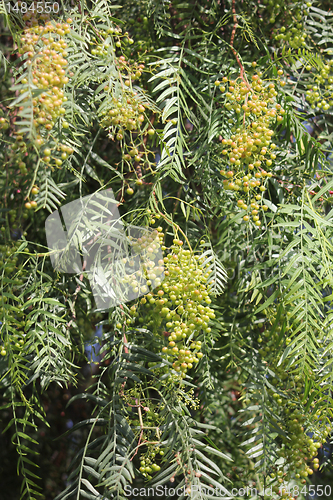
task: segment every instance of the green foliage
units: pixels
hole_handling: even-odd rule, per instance
[[[1,281],[0,380],[3,430],[15,450],[22,489],[6,498],[46,499],[126,499],[131,488],[179,487],[190,498],[211,498],[209,487],[215,488],[228,498],[233,488],[272,487],[273,499],[285,497],[284,486],[318,483],[313,474],[322,465],[316,455],[331,433],[332,407],[332,227],[332,111],[333,102],[332,15],[329,2],[273,1],[183,1],[119,0],[118,4],[97,0],[63,7],[59,14],[47,16],[14,11],[10,16],[0,4],[1,21],[0,186],[0,277]],[[143,274],[153,288],[132,301],[104,310],[96,310],[87,268],[74,275],[53,270],[44,227],[48,215],[69,202],[111,187],[124,225],[155,228],[164,260],[146,264]],[[51,432],[45,399],[56,390],[73,392],[66,409],[85,408],[84,414],[76,415],[64,435],[67,477],[51,488],[43,472],[43,437]],[[82,253],[86,229],[98,234],[102,205],[94,204],[87,216],[78,219],[72,238]],[[95,328],[103,327],[102,337],[94,337]],[[151,240],[150,259],[156,250]],[[92,343],[93,361],[87,353]]]

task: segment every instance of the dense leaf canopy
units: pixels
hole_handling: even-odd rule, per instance
[[[217,0],[101,0],[48,2],[1,2],[0,207],[0,399],[2,438],[0,474],[4,485],[1,499],[122,499],[148,495],[148,487],[162,498],[251,498],[253,487],[263,499],[306,498],[310,491],[331,499],[329,435],[332,416],[332,364],[333,216],[332,203],[333,15],[329,1]],[[124,243],[133,245],[128,255]]]

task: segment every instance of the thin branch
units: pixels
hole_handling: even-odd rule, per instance
[[[235,33],[238,26],[237,16],[236,11],[235,4],[236,0],[232,0],[232,8],[233,18],[234,24],[231,36],[230,45],[233,53],[240,68],[240,74],[239,76],[242,80],[247,86],[250,91],[252,91],[252,90],[247,80],[244,72],[244,68],[241,62],[237,52],[233,46],[234,42]]]

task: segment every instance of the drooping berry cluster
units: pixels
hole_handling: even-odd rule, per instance
[[[140,255],[142,266],[136,266],[134,260],[130,257],[123,258],[123,264],[129,266],[125,277],[120,280],[122,285],[131,289],[134,294],[142,295],[148,293],[149,288],[153,289],[161,285],[163,280],[164,264],[162,257],[161,249],[160,245],[163,239],[162,229],[158,230],[148,230],[139,237],[129,235],[134,253]],[[132,306],[132,312],[136,307]],[[128,320],[130,325],[131,320]]]
[[[325,441],[329,433],[330,429],[326,427],[311,437],[305,433],[304,425],[306,425],[307,417],[295,408],[295,404],[289,401],[286,405],[284,412],[285,416],[284,427],[286,435],[281,437],[283,443],[281,451],[277,453],[285,459],[289,467],[289,480],[295,473],[295,479],[303,479],[313,474],[313,469],[319,469],[319,459],[316,457],[319,449]],[[278,473],[274,476],[282,477],[284,481],[287,479]],[[283,481],[277,480],[281,483]],[[310,466],[312,461],[312,467]]]
[[[128,32],[123,33],[121,28],[118,26],[108,28],[107,30],[98,30],[98,33],[95,29],[95,36],[91,38],[90,42],[91,44],[91,51],[92,55],[101,57],[109,55],[109,49],[113,52],[125,45],[134,43],[133,39],[130,37]]]
[[[312,409],[306,414],[301,403],[304,388],[304,384],[300,375],[295,375],[287,371],[284,365],[277,366],[276,347],[283,344],[287,345],[291,342],[289,338],[281,338],[281,328],[280,324],[272,335],[269,328],[262,333],[265,340],[259,334],[257,343],[265,345],[260,347],[259,354],[270,366],[269,384],[267,390],[271,403],[271,408],[279,417],[275,422],[280,428],[282,432],[276,437],[276,454],[279,460],[271,466],[269,476],[272,491],[283,498],[287,498],[287,492],[291,482],[305,484],[306,478],[319,468],[318,450],[325,442],[332,429],[322,417],[319,411],[314,415],[315,419],[310,420]]]
[[[21,350],[26,340],[24,313],[21,307],[20,300],[15,297],[22,291],[22,286],[30,276],[26,266],[26,262],[23,256],[30,251],[26,248],[20,255],[17,251],[23,241],[11,241],[5,244],[0,244],[0,273],[3,278],[3,294],[1,298],[0,309],[0,355],[4,357],[10,352],[17,352]],[[16,210],[10,210],[10,222],[15,220],[16,214]],[[3,226],[0,233],[4,233]]]
[[[116,134],[116,139],[120,140],[124,138],[124,130],[134,131],[135,130],[138,132],[145,119],[144,113],[145,107],[137,98],[137,93],[129,89],[123,92],[118,98],[114,97],[110,99],[105,100],[104,105],[107,106],[108,110],[104,109],[101,113],[103,117],[100,123],[101,127],[108,129],[112,133],[113,129],[118,131]]]
[[[267,23],[267,19],[270,24],[276,24],[276,22],[280,23],[284,26],[293,26],[294,23],[300,23],[302,19],[307,12],[309,7],[311,6],[311,2],[302,2],[298,1],[294,2],[276,2],[273,0],[262,0],[259,10],[263,20],[263,23]],[[291,33],[295,33],[294,31]]]
[[[21,38],[22,45],[19,49],[19,53],[23,55],[28,67],[28,74],[25,74],[20,83],[24,85],[20,92],[28,95],[23,99],[23,103],[29,100],[31,94],[34,95],[33,100],[33,112],[34,118],[33,123],[36,129],[37,135],[43,126],[48,132],[53,128],[57,119],[65,114],[66,110],[62,105],[68,100],[64,93],[63,87],[68,83],[69,79],[66,75],[66,66],[69,64],[66,58],[68,54],[66,50],[67,44],[63,36],[71,31],[68,23],[56,23],[49,22],[44,26],[40,25],[25,29],[24,34]],[[37,145],[42,145],[43,139],[39,136]],[[40,89],[44,92],[34,92],[35,89]],[[20,106],[20,111],[24,111],[24,106]]]
[[[286,488],[293,480],[302,484],[306,484],[306,478],[319,468],[318,450],[322,447],[331,431],[330,427],[324,424],[320,427],[316,426],[315,433],[311,436],[310,432],[312,426],[309,424],[308,417],[298,408],[296,403],[290,398],[288,401],[279,394],[271,390],[270,392],[281,409],[282,424],[283,432],[280,437],[281,444],[277,454],[283,461],[282,465],[273,466],[273,470],[270,474],[270,478],[273,479],[273,492],[278,493],[285,497]],[[283,383],[275,381],[274,385],[280,393],[286,391],[291,397],[294,383],[283,370],[275,370]],[[304,387],[296,375],[295,379],[297,390],[301,393]]]
[[[163,456],[165,451],[156,446],[149,446],[146,454],[140,457],[140,469],[139,469],[142,474],[148,481],[152,479],[151,473],[158,472],[161,468],[160,466],[157,462],[156,464],[158,455]]]
[[[297,49],[306,46],[306,39],[307,35],[304,31],[303,22],[297,22],[293,27],[289,28],[282,26],[279,31],[275,36],[275,41],[282,41],[289,44],[292,49]]]
[[[198,338],[201,332],[210,333],[209,321],[215,317],[214,311],[208,306],[211,302],[207,285],[208,274],[202,267],[201,257],[194,254],[191,250],[182,248],[183,240],[174,239],[168,253],[158,265],[164,265],[164,281],[151,292],[146,294],[139,302],[131,307],[131,313],[134,320],[128,322],[134,324],[137,317],[139,322],[144,322],[159,337],[164,330],[164,335],[168,341],[168,345],[163,346],[162,351],[172,363],[174,370],[184,377],[188,369],[192,368],[203,356],[201,349],[202,343]],[[151,281],[155,274],[155,270],[153,275],[148,273]],[[166,247],[161,248],[166,251]]]
[[[127,32],[123,33],[121,28],[116,26],[105,30],[99,30],[95,37],[90,40],[91,44],[91,54],[97,58],[111,58],[119,75],[119,81],[111,79],[104,89],[105,93],[100,94],[101,105],[98,110],[98,115],[100,118],[100,126],[105,129],[109,130],[112,136],[116,136],[117,141],[123,139],[125,130],[133,131],[139,130],[145,118],[142,113],[145,111],[145,106],[138,97],[138,93],[132,89],[133,82],[141,77],[145,65],[138,62],[129,63],[123,54],[119,56],[115,54],[124,45],[133,43]]]
[[[138,446],[136,450],[140,452],[139,461],[140,465],[139,470],[144,478],[151,480],[154,473],[160,471],[161,467],[158,462],[163,459],[164,451],[161,446],[159,426],[166,419],[160,415],[165,406],[159,401],[157,402],[145,397],[140,386],[139,388],[137,383],[133,388],[129,388],[120,392],[123,400],[129,409],[128,415],[125,417],[129,424],[137,430],[140,430]]]
[[[277,91],[273,82],[265,84],[261,78],[262,74],[258,73],[252,76],[251,85],[240,78],[236,80],[230,80],[226,77],[215,83],[225,95],[225,102],[224,106],[226,110],[235,112],[235,118],[230,118],[229,122],[239,124],[231,128],[233,135],[229,138],[222,138],[222,163],[224,167],[220,172],[224,178],[223,185],[225,190],[242,191],[246,194],[248,199],[252,196],[251,204],[262,199],[262,193],[266,190],[265,179],[272,176],[271,172],[267,172],[263,167],[270,168],[277,156],[275,150],[277,145],[271,141],[275,131],[271,129],[272,124],[282,123],[285,111],[280,104],[276,102]],[[249,210],[247,203],[239,199],[238,206],[244,210]],[[258,227],[261,223],[256,212],[253,220]],[[249,214],[244,214],[244,220],[249,221]],[[283,70],[279,70],[279,75],[283,74]],[[250,207],[254,210],[259,210],[255,207]]]
[[[307,35],[305,32],[305,20],[311,6],[311,2],[303,2],[299,1],[293,2],[276,2],[273,0],[262,0],[263,9],[259,8],[259,14],[261,18],[261,24],[264,29],[268,19],[270,25],[274,25],[273,34],[274,38],[277,43],[277,46],[289,47],[289,49],[297,49],[306,46],[306,41]]]
[[[323,60],[323,65],[320,71],[316,74],[310,74],[314,79],[315,85],[311,84],[308,84],[308,89],[306,93],[306,99],[310,104],[312,109],[320,108],[327,112],[333,105],[333,59]],[[313,73],[313,68],[309,63],[305,68],[308,72]]]
[[[151,104],[133,88],[134,81],[141,77],[145,64],[129,63],[123,55],[119,56],[114,59],[115,65],[119,74],[120,88],[119,82],[111,81],[104,88],[105,92],[100,95],[101,104],[98,110],[98,114],[100,118],[100,126],[108,131],[112,137],[116,137],[117,140],[122,140],[126,131],[135,131],[135,133],[142,134],[142,127],[145,121],[145,110],[151,108]]]
[[[151,125],[152,121],[157,121],[161,110],[135,85],[142,76],[145,66],[142,62],[125,57],[123,53],[129,54],[129,46],[134,43],[127,32],[123,33],[120,27],[115,26],[105,30],[98,30],[91,39],[91,54],[98,60],[107,58],[114,67],[114,71],[103,76],[105,83],[100,85],[101,92],[99,92],[95,100],[100,103],[97,113],[100,127],[104,129],[112,140],[121,141],[123,168],[127,168],[135,174],[139,181],[142,176],[141,166],[144,162],[146,170],[154,171],[154,153],[147,148],[147,138],[153,136],[155,132]],[[127,194],[133,194],[132,188],[129,186]]]

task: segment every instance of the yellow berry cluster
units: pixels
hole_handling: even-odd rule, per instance
[[[121,89],[116,90],[113,82],[104,87],[105,94],[101,94],[101,98],[102,102],[99,108],[98,113],[101,119],[100,124],[101,127],[108,130],[118,140],[123,140],[125,130],[141,133],[141,128],[145,121],[145,116],[144,114],[146,107],[150,107],[149,103],[143,100],[133,88],[132,86],[135,80],[140,78],[145,64],[129,63],[122,54],[120,57],[115,59],[116,64],[119,74],[119,79],[121,83]]]
[[[27,27],[31,27],[36,26],[42,22],[46,22],[50,21],[51,17],[46,8],[46,3],[43,1],[35,1],[29,2],[29,6],[20,0],[18,0],[17,5],[19,8],[21,13],[23,14],[22,19],[24,20]],[[57,5],[55,3],[54,7],[57,9]]]
[[[91,54],[97,57],[106,57],[111,56],[117,69],[121,86],[120,92],[113,81],[104,87],[105,94],[101,94],[100,99],[102,102],[97,113],[101,119],[100,126],[105,129],[108,129],[111,133],[117,130],[116,139],[121,140],[124,136],[124,130],[134,131],[140,128],[145,118],[143,114],[145,107],[139,99],[137,92],[133,90],[132,85],[135,81],[141,77],[144,65],[137,62],[131,63],[127,61],[124,55],[116,56],[115,52],[122,47],[122,42],[132,44],[133,40],[128,36],[128,32],[122,33],[122,29],[118,27],[112,27],[107,30],[99,30],[95,37],[90,40],[92,49]]]
[[[29,210],[33,208],[37,208],[37,201],[35,200],[30,200],[25,203],[25,207],[28,211]],[[37,195],[39,191],[39,189],[37,186],[33,186],[33,187],[31,190],[31,195]]]
[[[25,29],[23,35],[20,39],[20,46],[18,51],[26,62],[27,69],[23,75],[18,79],[18,83],[22,84],[21,94],[26,94],[21,101],[18,115],[25,121],[25,103],[30,100],[32,95],[34,136],[34,145],[39,149],[44,145],[42,153],[42,162],[49,164],[53,160],[54,166],[58,167],[73,153],[73,149],[67,145],[63,144],[54,145],[54,141],[50,141],[48,132],[52,130],[57,120],[65,115],[66,110],[63,106],[67,99],[65,95],[64,88],[70,79],[66,76],[67,58],[67,44],[63,36],[70,32],[69,24],[73,21],[69,18],[66,23],[56,23],[49,21],[44,25],[34,25]],[[24,139],[24,129],[20,129],[25,124],[18,120],[15,124],[16,128],[15,134],[16,142],[12,144],[12,149],[24,153],[27,149],[28,143]],[[23,157],[18,163],[19,169],[23,175],[27,173],[26,165]],[[62,121],[62,128],[69,128],[68,122]],[[61,155],[56,155],[54,151],[59,151]]]
[[[229,138],[222,138],[222,163],[225,168],[221,169],[220,173],[224,177],[223,184],[225,190],[236,191],[243,191],[254,204],[262,198],[261,194],[266,190],[265,179],[272,176],[272,172],[268,172],[264,169],[271,167],[277,156],[275,150],[277,145],[271,141],[275,131],[271,129],[272,123],[277,124],[282,122],[285,111],[280,104],[276,102],[276,85],[272,82],[265,83],[261,78],[262,74],[253,74],[251,84],[240,78],[234,81],[224,77],[221,82],[217,80],[215,84],[225,96],[225,109],[229,112],[235,111],[235,118],[229,118],[230,123],[238,122],[238,126],[233,126],[231,130],[234,134]],[[241,209],[248,210],[247,203],[240,199],[237,204]],[[253,219],[256,225],[260,225],[259,217],[256,212]],[[249,215],[245,214],[244,220],[249,221]],[[283,71],[279,69],[278,74],[282,75]],[[254,210],[259,210],[255,207],[250,207]]]
[[[67,112],[62,104],[68,100],[64,93],[63,88],[69,79],[66,75],[65,69],[68,64],[66,57],[68,54],[66,50],[67,46],[63,36],[69,33],[70,28],[68,23],[62,24],[60,23],[54,24],[50,22],[43,26],[36,26],[26,29],[21,39],[22,46],[19,49],[19,53],[27,57],[26,63],[31,69],[28,73],[20,82],[25,85],[29,84],[33,92],[36,88],[44,91],[40,94],[36,95],[33,99],[34,124],[38,132],[39,128],[43,127],[49,131],[53,128],[55,121]],[[43,140],[40,136],[38,145],[43,144]],[[20,92],[24,94],[27,90],[24,87]],[[28,95],[23,102],[29,99]]]

